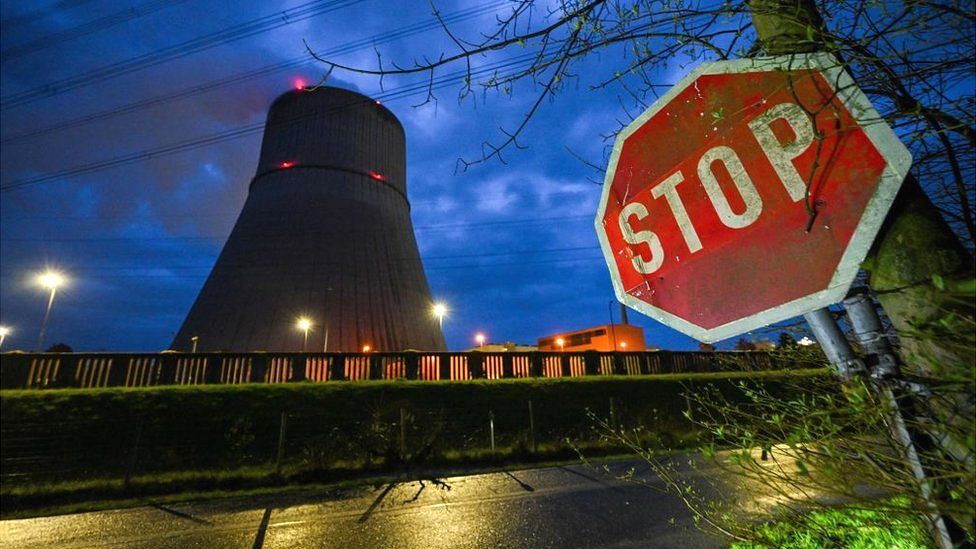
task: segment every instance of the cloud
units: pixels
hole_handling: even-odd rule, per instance
[[[519,202],[519,194],[513,189],[513,185],[517,176],[503,176],[503,177],[491,180],[478,184],[477,191],[476,209],[481,212],[500,213],[511,213],[513,205]]]
[[[482,142],[504,139],[498,128],[515,127],[539,91],[530,83],[516,88],[514,97],[489,93],[458,104],[455,94],[461,80],[438,91],[439,103],[415,110],[410,105],[423,101],[423,92],[383,101],[403,121],[408,137],[408,186],[416,235],[435,294],[451,298],[454,315],[447,328],[452,347],[469,340],[475,324],[495,338],[529,342],[549,331],[604,322],[610,280],[598,252],[591,220],[600,189],[586,180],[593,172],[565,152],[567,147],[591,160],[602,152],[600,134],[615,129],[619,100],[612,92],[588,92],[585,78],[605,70],[602,61],[579,65],[580,87],[569,87],[540,109],[519,142],[529,149],[507,149],[504,164],[493,160],[456,174],[456,157],[481,157]],[[83,349],[150,350],[165,347],[201,287],[244,203],[260,150],[261,132],[76,177],[63,179],[4,194],[0,204],[0,295],[2,320],[19,326],[18,333],[36,335],[43,311],[43,296],[25,282],[27,275],[46,263],[59,264],[76,278],[76,285],[58,301],[49,336]],[[350,8],[4,111],[3,137],[181,90],[302,56],[301,37],[323,50],[378,34],[390,35],[430,17],[429,9],[395,10],[376,0]],[[313,81],[323,67],[310,63],[222,88],[0,149],[2,184],[263,123],[269,103],[299,76]],[[270,3],[250,10],[231,0],[184,2],[137,21],[3,65],[2,91],[5,95],[153,51],[298,4],[303,0]],[[457,50],[443,30],[435,29],[378,45],[385,63],[395,60],[402,66]],[[42,36],[120,9],[100,1],[57,19],[44,19],[18,34],[2,33],[4,48],[32,36]],[[329,83],[375,96],[382,93],[377,77],[336,72]],[[485,13],[451,27],[460,36],[473,39],[496,25],[493,13]],[[358,66],[376,66],[372,43],[339,56]],[[383,80],[385,90],[425,81],[420,74]],[[485,3],[468,1],[437,4],[444,14]],[[481,64],[522,53],[516,50],[476,60]],[[439,78],[464,69],[461,64],[435,72]],[[546,15],[540,7],[533,16],[536,23]]]

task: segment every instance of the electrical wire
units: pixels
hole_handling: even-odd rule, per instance
[[[25,13],[8,17],[0,20],[0,24],[7,29],[29,23],[37,21],[55,13],[58,13],[68,9],[85,5],[95,0],[61,0],[50,6],[41,8]]]
[[[113,13],[64,30],[33,38],[25,42],[8,47],[0,52],[0,62],[7,62],[34,52],[41,51],[90,34],[116,26],[153,13],[168,7],[172,7],[184,3],[188,0],[154,0]]]
[[[320,63],[308,55],[304,54],[284,61],[266,65],[249,71],[237,73],[230,76],[183,88],[167,94],[135,101],[110,109],[99,111],[10,136],[0,140],[0,144],[7,145],[44,136],[48,134],[82,126],[99,121],[211,92],[247,81],[307,65],[316,65]],[[438,28],[441,23],[436,19],[430,19],[389,32],[379,34],[330,48],[322,49],[319,55],[333,57],[392,42]],[[488,3],[442,15],[443,24],[455,24],[496,11],[500,7],[507,5],[507,1],[503,0],[498,2]]]
[[[95,242],[99,243],[116,242],[150,241],[154,242],[173,241],[226,240],[230,235],[217,235],[213,236],[179,236],[161,237],[157,236],[137,237],[59,237],[55,238],[33,237],[0,237],[0,242]],[[413,230],[418,231],[454,230],[463,228],[482,227],[518,226],[557,223],[579,220],[592,220],[592,216],[588,215],[580,216],[567,216],[522,220],[511,220],[419,226]],[[330,231],[330,234],[348,235],[353,234],[381,234],[386,231],[370,229],[371,230],[352,230]],[[263,234],[259,239],[264,240],[276,237]]]
[[[59,95],[71,90],[112,79],[127,74],[256,35],[294,23],[353,6],[366,0],[315,0],[303,4],[177,44],[156,50],[134,57],[87,71],[73,76],[60,79],[0,98],[0,111]]]
[[[230,129],[180,142],[66,169],[17,180],[6,185],[0,186],[0,193],[4,193],[33,185],[96,172],[115,167],[148,160],[199,148],[226,141],[260,133],[265,127],[265,122],[261,122],[235,127]],[[437,78],[432,82],[428,79],[389,90],[376,96],[376,100],[391,101],[421,94],[427,94],[429,90],[439,90],[452,85],[458,85],[461,78],[467,76],[467,71],[462,70]],[[513,69],[517,72],[519,67],[530,66],[537,58],[536,54],[531,53],[492,64],[471,71],[471,76],[476,77],[507,69]],[[310,118],[323,115],[320,111],[306,116]],[[351,105],[343,105],[333,110],[339,111]],[[302,120],[298,117],[293,122]]]
[[[574,265],[581,264],[606,269],[603,256],[585,256],[573,258],[549,258],[543,259],[494,262],[472,262],[436,265],[424,265],[424,271],[448,271],[462,269],[474,269],[565,264],[566,265]],[[212,267],[195,267],[195,269],[205,270],[207,274],[179,274],[175,273],[157,274],[104,274],[90,273],[85,275],[84,279],[205,279],[209,277]],[[154,268],[145,268],[152,271],[169,270],[167,266],[158,266]],[[0,278],[12,279],[16,276],[3,274]],[[83,269],[77,272],[88,272]],[[416,257],[410,261],[417,261]],[[322,263],[320,267],[326,267]]]

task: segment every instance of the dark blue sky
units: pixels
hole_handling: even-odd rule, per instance
[[[33,275],[48,266],[65,271],[71,282],[57,296],[46,342],[66,342],[77,350],[156,351],[169,344],[208,274],[242,206],[256,164],[265,112],[272,99],[298,81],[316,82],[323,68],[304,55],[303,39],[335,60],[358,66],[375,66],[374,43],[385,61],[409,62],[453,50],[449,37],[432,26],[428,2],[344,1],[310,3],[323,13],[279,12],[310,4],[307,0],[248,2],[221,0],[158,1],[60,0],[36,2],[2,1],[2,185],[23,185],[0,194],[0,322],[15,329],[5,348],[33,348],[41,322],[47,294],[33,283]],[[514,127],[537,95],[531,82],[516,87],[510,97],[492,92],[458,102],[461,79],[437,92],[439,101],[418,107],[426,93],[388,95],[425,79],[424,75],[384,80],[385,93],[376,78],[341,74],[329,82],[378,97],[404,122],[408,141],[408,190],[419,244],[433,295],[451,307],[444,326],[450,349],[471,347],[474,332],[485,332],[491,341],[534,343],[539,336],[608,322],[612,288],[592,224],[603,178],[568,151],[602,165],[606,143],[603,138],[640,112],[618,87],[594,92],[589,87],[612,74],[615,67],[611,50],[576,67],[579,79],[541,109],[521,140],[529,149],[507,151],[505,165],[495,160],[456,174],[457,157],[479,157],[482,141],[499,139],[499,126]],[[503,2],[437,2],[444,15],[461,12],[453,29],[472,38],[492,27]],[[673,349],[696,349],[698,343],[632,311],[631,321],[646,328],[647,343]],[[674,64],[672,74],[660,74],[660,83],[676,82],[690,67]],[[476,61],[483,65],[518,57],[514,50]],[[208,144],[195,141],[210,136],[223,136]],[[174,153],[160,152],[169,145],[181,145]],[[125,160],[105,170],[104,162]]]

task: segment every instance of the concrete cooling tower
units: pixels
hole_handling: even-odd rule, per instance
[[[285,93],[272,104],[267,118],[259,164],[242,211],[212,271],[170,348],[190,351],[195,336],[198,351],[301,351],[304,343],[308,351],[357,351],[367,344],[376,351],[421,350],[445,350],[445,342],[436,318],[431,315],[432,300],[414,236],[406,190],[405,133],[397,118],[377,101],[347,90],[323,87]],[[311,320],[306,344],[303,331],[296,326],[300,316]]]

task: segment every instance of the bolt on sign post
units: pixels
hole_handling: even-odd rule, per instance
[[[697,67],[620,133],[613,148],[595,224],[618,300],[630,307],[696,339],[710,343],[840,302],[845,296],[912,162],[909,153],[834,57],[828,54],[800,54],[776,57],[714,62]]]

